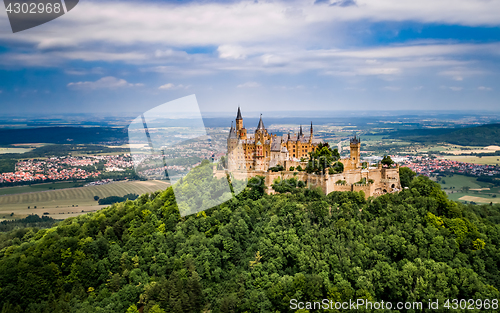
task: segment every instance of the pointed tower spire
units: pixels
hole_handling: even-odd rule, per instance
[[[300,125],[300,129],[299,136],[302,137],[303,135],[302,125]]]
[[[260,118],[259,123],[257,127],[257,129],[265,130],[263,129],[265,129],[262,119],[262,114],[260,114]]]
[[[241,120],[242,118],[240,107],[239,105],[238,108],[236,120]]]
[[[311,120],[311,125],[310,130],[312,136],[313,130],[313,124]]]

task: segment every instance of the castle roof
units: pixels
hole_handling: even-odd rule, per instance
[[[234,139],[238,136],[236,136],[236,132],[232,122],[230,130],[229,137],[230,139]]]
[[[281,144],[282,140],[281,137],[278,137],[272,142],[271,147],[271,151],[280,151]]]
[[[350,139],[350,143],[355,144],[359,144],[361,141],[360,137],[356,137],[356,135],[354,135],[354,137]]]
[[[237,117],[236,118],[237,120],[242,119],[241,110],[240,112],[240,108],[238,105]]]
[[[262,114],[261,114],[258,126],[257,125],[257,130],[265,130],[265,129],[262,119]]]

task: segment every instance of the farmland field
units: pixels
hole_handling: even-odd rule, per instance
[[[62,219],[102,208],[94,199],[94,196],[101,198],[112,196],[123,196],[127,194],[142,194],[166,189],[169,185],[166,181],[129,181],[127,182],[118,182],[104,185],[35,192],[0,196],[0,219],[4,218],[8,219],[19,218],[32,214],[44,215],[45,212],[50,213],[47,215],[57,219]]]
[[[465,201],[469,202],[471,201],[479,203],[488,203],[492,202],[495,203],[500,202],[500,195],[499,188],[494,186],[493,184],[477,181],[475,177],[473,177],[462,175],[454,175],[452,176],[443,177],[440,183],[441,187],[448,195],[451,200],[464,202]],[[464,190],[463,187],[469,187],[469,190]]]
[[[55,183],[50,183],[34,184],[30,186],[6,187],[0,188],[0,195],[4,195],[24,193],[29,193],[41,191],[46,191],[54,189],[62,189],[78,187],[83,187],[84,182],[53,182]]]
[[[444,156],[443,159],[451,160],[461,162],[472,163],[476,164],[493,165],[500,164],[500,156],[485,156],[481,157],[464,155],[455,155],[453,156]]]

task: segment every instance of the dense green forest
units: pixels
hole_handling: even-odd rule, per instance
[[[453,144],[464,145],[466,146],[472,143],[477,146],[500,145],[500,124],[487,124],[482,126],[460,128],[460,129],[451,128],[427,129],[401,130],[387,134],[387,138],[394,138],[420,142],[429,143],[447,142]]]
[[[87,144],[107,142],[121,142],[126,143],[128,136],[127,128],[99,127],[71,127],[51,126],[49,127],[43,127],[16,129],[0,129],[0,145],[4,145],[24,143],[50,143],[59,144],[63,143],[83,144]]]
[[[30,312],[107,312],[111,313],[212,312],[290,312],[290,300],[309,301],[325,299],[344,301],[360,299],[392,301],[421,301],[453,299],[496,299],[500,297],[499,205],[468,206],[450,201],[437,184],[408,170],[402,170],[402,182],[409,188],[397,193],[366,199],[362,193],[336,192],[325,195],[296,181],[283,181],[278,194],[266,196],[262,179],[253,177],[243,191],[227,202],[193,215],[180,217],[172,188],[113,205],[97,212],[66,219],[53,228],[35,231],[29,227],[10,232],[0,253],[0,308],[2,313]],[[196,180],[200,172],[194,171],[182,181]]]

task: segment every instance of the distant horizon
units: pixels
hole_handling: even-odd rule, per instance
[[[290,110],[286,111],[272,110],[246,110],[242,107],[241,109],[243,117],[247,116],[252,118],[259,117],[261,113],[263,116],[279,118],[294,117],[349,117],[353,116],[368,117],[401,116],[449,115],[468,115],[479,116],[485,114],[498,114],[500,118],[500,109],[482,110],[459,110],[441,109],[431,110],[427,109],[403,110],[347,110],[343,109],[339,110]],[[99,116],[102,118],[125,118],[136,117],[145,112],[126,112],[118,113],[114,112],[96,113],[83,112],[77,113],[70,112],[52,113],[34,113],[19,115],[21,114],[3,114],[1,120],[8,118],[13,122],[12,118],[21,121],[39,118],[48,119],[58,119],[64,117],[80,117],[90,116],[94,117]],[[202,118],[212,118],[236,116],[237,105],[232,113],[228,110],[222,111],[201,111]],[[173,112],[170,118],[174,119],[189,118],[185,117],[193,114],[190,112]],[[333,116],[324,116],[324,113],[336,114]]]

